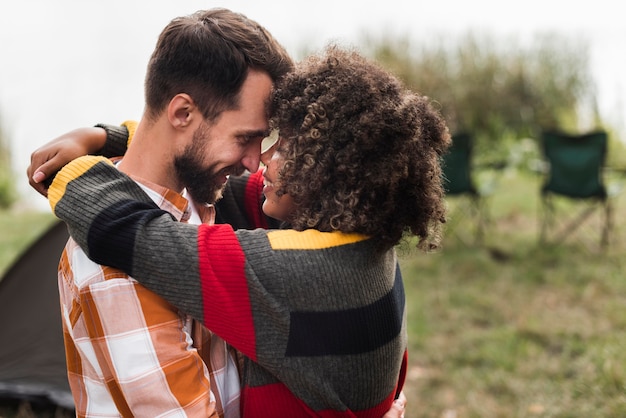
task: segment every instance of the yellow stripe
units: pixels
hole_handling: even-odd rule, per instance
[[[122,123],[121,126],[125,126],[128,130],[129,134],[127,142],[127,148],[129,147],[136,131],[138,124],[138,122],[133,120],[127,120]]]
[[[328,248],[358,242],[369,238],[368,236],[360,234],[346,234],[339,232],[321,232],[317,230],[307,230],[303,231],[287,230],[282,230],[278,231],[272,231],[268,233],[268,237],[271,247],[276,250],[293,249],[317,249]]]
[[[52,211],[54,212],[57,204],[61,199],[65,193],[67,185],[73,180],[78,178],[95,165],[100,162],[104,162],[113,165],[112,162],[104,157],[94,156],[83,156],[74,160],[62,168],[56,175],[48,191],[48,198]]]

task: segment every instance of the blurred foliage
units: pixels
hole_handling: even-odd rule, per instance
[[[612,154],[620,155],[625,145],[614,137],[610,127],[604,126],[598,111],[595,85],[589,65],[589,45],[585,40],[568,38],[554,33],[537,34],[533,39],[523,43],[513,38],[468,32],[455,40],[451,36],[428,39],[419,44],[406,37],[383,35],[377,38],[365,36],[361,43],[365,52],[401,78],[411,88],[432,98],[439,103],[452,133],[469,132],[475,137],[475,155],[479,164],[501,163],[530,164],[538,158],[537,140],[543,130],[560,130],[572,133],[603,129],[609,132]],[[626,161],[621,161],[619,166],[626,167]]]
[[[0,129],[0,209],[6,209],[12,206],[17,199],[17,191],[15,185],[15,179],[11,167],[11,154],[7,138],[2,129]]]

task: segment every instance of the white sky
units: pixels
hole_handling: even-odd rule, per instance
[[[14,168],[18,175],[19,189],[27,204],[47,210],[47,202],[28,187],[24,173],[32,151],[49,140],[73,128],[92,125],[98,122],[119,123],[128,118],[139,119],[143,106],[143,79],[146,65],[159,33],[172,18],[202,9],[221,6],[243,13],[265,26],[296,58],[302,45],[317,49],[331,40],[355,43],[364,32],[408,35],[417,40],[449,34],[453,37],[471,30],[527,38],[539,32],[554,31],[591,41],[591,66],[598,84],[600,109],[604,118],[623,133],[626,119],[626,28],[619,2],[612,0],[528,0],[513,2],[498,0],[386,0],[371,2],[360,0],[315,0],[311,2],[292,0],[251,0],[211,1],[189,0],[18,0],[0,2],[0,125],[11,140]]]

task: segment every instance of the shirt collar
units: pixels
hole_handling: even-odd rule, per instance
[[[179,193],[167,188],[139,177],[130,175],[130,177],[142,188],[161,209],[166,211],[173,215],[175,219],[181,222],[187,222],[191,215],[191,206],[189,200]]]

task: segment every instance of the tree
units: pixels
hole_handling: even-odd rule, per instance
[[[489,160],[505,160],[512,145],[525,138],[538,138],[543,129],[556,129],[576,131],[603,127],[596,106],[596,91],[589,66],[589,45],[583,40],[573,40],[553,33],[539,34],[525,45],[513,39],[486,34],[480,35],[470,32],[456,40],[449,38],[430,39],[429,44],[417,45],[407,37],[396,39],[386,36],[365,39],[363,45],[369,55],[397,74],[411,88],[429,96],[439,103],[452,133],[469,131],[476,139],[477,157]]]
[[[17,197],[13,173],[11,167],[11,159],[10,148],[4,132],[0,128],[0,209],[7,209],[16,201]]]

